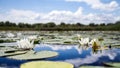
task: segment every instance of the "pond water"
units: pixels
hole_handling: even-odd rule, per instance
[[[77,45],[76,44],[75,46],[77,40],[76,39],[77,34],[79,34],[84,38],[90,37],[88,38],[92,39],[97,38],[102,38],[104,39],[103,44],[108,46],[109,45],[115,46],[116,45],[120,45],[120,31],[64,31],[66,32],[60,31],[51,32],[47,31],[40,32],[38,31],[34,32],[30,31],[20,31],[21,35],[16,34],[20,32],[17,31],[13,32],[12,30],[11,33],[15,34],[15,38],[12,38],[13,40],[27,38],[29,36],[36,35],[44,40],[41,42],[45,44],[37,44],[34,50],[38,52],[39,51],[46,50],[58,52],[59,54],[58,56],[51,58],[45,59],[43,60],[50,61],[60,61],[72,63],[75,67],[76,68],[77,68],[82,65],[100,65],[100,66],[104,65],[105,62],[120,62],[120,49],[118,48],[113,48],[106,50],[102,50],[98,51],[93,49],[90,47],[83,46]],[[31,61],[21,60],[17,60],[11,59],[0,57],[0,68],[19,68],[21,64],[26,62],[30,62]],[[4,40],[9,39],[7,40],[12,39],[7,37],[6,38],[6,34],[10,32],[0,32],[0,40]],[[4,42],[6,43],[0,43],[0,46],[16,46],[16,43],[8,43]],[[71,42],[72,39],[72,43],[75,43],[74,45],[61,45],[65,42]],[[47,44],[47,43],[51,43],[51,44]],[[54,43],[58,43],[56,45]],[[77,44],[79,44],[78,41]],[[54,44],[55,45],[51,45],[53,44]]]
[[[44,50],[55,51],[59,53],[59,55],[55,57],[47,59],[44,60],[49,61],[60,61],[72,63],[75,67],[76,68],[77,68],[82,65],[103,65],[104,62],[120,62],[120,49],[114,48],[109,49],[107,50],[95,51],[90,47],[85,47],[77,45],[54,45],[50,44],[52,45],[48,44],[37,44],[35,48],[33,49],[36,51],[40,51]],[[27,62],[28,62],[30,61],[20,60],[15,60],[11,59],[3,58],[0,57],[0,67],[11,68],[19,68],[20,64]]]

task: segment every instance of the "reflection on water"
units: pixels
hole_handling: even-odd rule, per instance
[[[86,65],[84,64],[93,65],[102,65],[103,62],[120,62],[120,57],[119,59],[120,55],[120,49],[117,49],[113,48],[115,49],[102,50],[98,50],[92,49],[92,47],[85,46],[73,45],[54,45],[45,44],[41,44],[37,45],[34,49],[35,51],[39,51],[46,50],[55,51],[59,53],[60,54],[56,57],[51,58],[47,59],[44,60],[57,61],[61,61],[68,62],[74,64],[76,68],[77,68],[81,65]],[[10,59],[2,58],[0,58],[0,66],[14,66],[19,67],[19,65],[23,63],[27,62],[29,61],[22,61]]]
[[[66,46],[68,45],[51,45],[53,46],[49,45],[46,44],[41,46],[38,45],[35,49],[37,51],[44,50],[48,49],[47,50],[57,51],[60,55],[54,58],[47,59],[47,60],[58,61],[63,61],[68,62],[73,64],[77,67],[81,66],[79,65],[87,64],[98,65],[102,65],[103,62],[120,62],[119,55],[120,57],[120,53],[119,51],[120,49],[114,49],[102,50],[98,50],[94,49],[91,47],[86,46],[72,45]]]

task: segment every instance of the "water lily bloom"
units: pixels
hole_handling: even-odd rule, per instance
[[[93,49],[95,50],[100,48],[100,41],[98,39],[94,39],[92,40],[91,40],[90,44],[91,44]]]
[[[17,41],[17,44],[18,48],[23,49],[32,49],[34,47],[33,42],[34,44],[34,40],[33,39],[31,43],[28,39],[22,39],[19,41]]]
[[[89,40],[91,39],[88,38],[82,38],[79,40],[77,41],[81,44],[79,45],[88,45],[89,44]]]
[[[94,41],[92,45],[93,50],[94,49],[98,49],[99,47],[99,45]]]
[[[95,42],[96,44],[96,45],[100,46],[100,41],[97,39],[93,39],[88,43],[93,46],[94,44]]]
[[[78,41],[79,40],[82,38],[81,35],[77,34]]]
[[[12,33],[8,33],[6,35],[8,38],[12,38],[16,36]]]
[[[34,36],[30,36],[26,37],[30,40],[34,40],[37,39],[37,35],[32,35]]]

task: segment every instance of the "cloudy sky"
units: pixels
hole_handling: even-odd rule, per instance
[[[96,23],[109,23],[114,22],[120,20],[120,0],[0,0],[0,21],[10,21],[18,23],[19,22],[24,22],[34,24],[32,23],[37,23],[44,22],[42,23],[51,22],[55,22],[57,24],[61,23],[59,22],[71,23],[75,23],[79,22],[84,24],[88,24],[93,22]]]

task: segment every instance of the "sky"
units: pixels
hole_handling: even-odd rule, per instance
[[[0,21],[9,21],[17,23],[21,22],[33,24],[35,23],[39,23],[56,22],[54,23],[58,24],[62,22],[68,23],[71,24],[79,23],[77,22],[84,24],[94,23],[98,24],[103,23],[113,23],[120,20],[120,0],[0,0]]]

